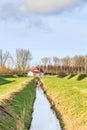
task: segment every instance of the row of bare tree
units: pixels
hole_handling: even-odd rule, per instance
[[[44,70],[45,73],[48,73],[55,74],[63,72],[64,73],[79,73],[79,72],[83,73],[87,73],[87,55],[83,56],[84,55],[77,55],[73,57],[72,58],[67,56],[68,57],[59,58],[57,57],[53,57],[52,59],[48,57],[45,57],[41,59],[41,63],[40,67]]]
[[[29,50],[27,49],[16,49],[16,53],[15,56],[12,56],[10,52],[9,51],[3,52],[2,48],[1,50],[0,48],[0,73],[24,73],[28,70],[26,69],[29,69],[29,62],[32,58],[32,56]]]
[[[38,65],[43,69],[45,73],[56,74],[63,72],[64,73],[79,73],[79,72],[83,73],[87,73],[87,55],[76,55],[73,57],[72,58],[67,56],[67,57],[60,58],[56,57],[56,56],[52,58],[46,57],[42,58],[41,60],[41,64]],[[29,49],[16,49],[15,53],[15,57],[14,55],[13,57],[9,51],[3,52],[2,48],[1,50],[0,48],[0,73],[24,73],[28,71],[30,66],[30,61],[32,58],[31,51],[30,53]]]

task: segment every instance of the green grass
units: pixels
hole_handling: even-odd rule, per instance
[[[13,90],[18,88],[19,85],[28,80],[29,80],[29,77],[15,77],[13,76],[9,78],[10,77],[2,77],[4,76],[0,77],[0,96],[5,95],[3,94],[7,95],[5,94]]]
[[[28,128],[30,125],[32,117],[33,105],[35,97],[35,91],[34,82],[33,80],[27,85],[26,86],[22,91],[18,92],[13,95],[11,100],[5,100],[3,105],[2,103],[3,109],[2,111],[0,108],[0,130],[28,130]],[[15,84],[21,82],[23,79],[18,80],[18,78],[15,83]],[[13,88],[11,89],[15,88],[10,86],[10,89]],[[6,87],[5,85],[4,87]],[[4,89],[5,91],[5,88]]]
[[[64,128],[66,128],[66,130],[86,130],[87,128],[87,83],[80,80],[78,82],[79,75],[73,77],[73,80],[69,79],[53,77],[43,77],[42,79],[45,85],[44,84],[44,88],[46,92],[50,98],[54,103],[57,110],[58,112],[59,110],[62,119],[65,125]]]
[[[87,77],[87,74],[71,74],[71,75],[68,79],[76,81],[75,80],[81,81],[79,80],[82,80]]]
[[[76,79],[79,80],[84,80],[82,79],[87,78],[87,74],[79,74],[78,78]]]
[[[12,81],[7,80],[4,78],[0,77],[0,86],[3,85],[8,84],[12,82],[14,82],[14,80]]]
[[[65,79],[69,79],[73,78],[76,74],[70,74],[66,76],[65,75]]]

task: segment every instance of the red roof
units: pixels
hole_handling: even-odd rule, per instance
[[[32,73],[33,72],[39,73],[44,71],[43,70],[37,67],[36,67],[32,69]]]

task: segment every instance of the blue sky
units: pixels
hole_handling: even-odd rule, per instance
[[[0,0],[0,47],[3,51],[7,50],[14,54],[16,49],[21,48],[28,49],[31,51],[33,58],[32,62],[36,63],[37,64],[40,59],[44,57],[50,57],[57,56],[61,58],[62,57],[66,56],[83,55],[87,54],[87,4],[85,0],[14,0],[16,1],[8,0]]]

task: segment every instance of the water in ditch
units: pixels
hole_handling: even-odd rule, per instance
[[[37,88],[39,89],[36,89],[36,99],[34,105],[33,120],[32,118],[31,126],[30,130],[62,130],[60,126],[59,120],[57,119],[55,113],[51,108],[50,104],[48,100],[44,94],[42,89],[41,88]]]

